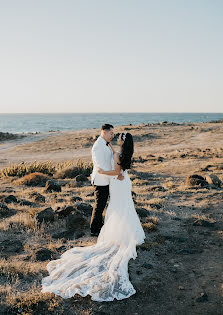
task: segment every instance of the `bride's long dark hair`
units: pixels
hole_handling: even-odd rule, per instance
[[[120,156],[120,162],[119,164],[124,171],[131,168],[132,156],[134,152],[134,148],[133,139],[132,135],[129,133],[122,133],[121,136],[121,138],[124,142],[122,146],[122,148]]]

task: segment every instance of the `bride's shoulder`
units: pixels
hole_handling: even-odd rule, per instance
[[[116,160],[120,160],[120,152],[115,152],[114,155],[114,159]]]

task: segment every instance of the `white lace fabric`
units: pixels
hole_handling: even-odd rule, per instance
[[[64,298],[69,298],[77,294],[84,297],[90,295],[92,300],[97,301],[113,301],[114,299],[121,300],[129,297],[136,292],[129,279],[128,268],[128,260],[137,258],[136,245],[144,243],[145,235],[134,207],[131,192],[132,185],[127,171],[123,172],[124,180],[120,181],[116,177],[112,177],[109,188],[110,190],[110,201],[106,212],[105,221],[95,245],[84,247],[75,247],[66,251],[59,259],[50,261],[47,265],[49,276],[42,279],[42,292],[52,292]]]

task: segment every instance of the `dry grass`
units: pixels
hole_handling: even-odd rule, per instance
[[[33,314],[34,311],[39,307],[44,308],[43,312],[49,314],[49,313],[54,311],[54,309],[59,307],[62,301],[62,299],[50,293],[42,293],[40,292],[41,288],[35,282],[32,287],[27,290],[29,291],[21,291],[15,290],[11,292],[10,291],[10,295],[5,297],[5,301],[8,305],[13,307],[17,309],[22,309],[23,313],[21,314]]]
[[[146,229],[147,232],[150,232],[158,230],[157,229],[157,227],[154,223],[150,222],[146,222],[148,223],[143,223],[142,225],[144,229]]]
[[[54,177],[57,178],[65,179],[66,178],[74,178],[78,175],[81,175],[90,176],[93,167],[92,163],[82,162],[84,161],[79,160],[77,163],[73,164],[72,163],[70,164],[68,163],[64,165],[58,165],[58,170],[55,174]]]
[[[78,239],[53,239],[54,233],[66,230],[67,223],[65,218],[56,218],[54,222],[37,225],[35,217],[36,213],[49,206],[55,210],[58,206],[76,205],[71,197],[81,197],[83,202],[92,203],[94,198],[91,194],[94,189],[87,184],[83,187],[66,187],[66,184],[76,180],[68,179],[80,174],[88,175],[92,167],[91,163],[71,160],[66,162],[44,162],[22,163],[10,168],[0,170],[3,195],[14,194],[18,200],[22,198],[31,201],[33,192],[39,192],[46,197],[46,202],[34,207],[11,203],[7,204],[9,210],[15,210],[16,214],[4,218],[0,223],[0,238],[3,240],[16,238],[23,243],[23,247],[19,253],[11,253],[4,259],[0,259],[0,273],[1,277],[0,294],[5,306],[9,307],[9,313],[28,314],[77,314],[87,315],[99,312],[108,314],[123,313],[143,313],[147,307],[153,313],[162,312],[169,307],[167,300],[169,291],[176,295],[174,287],[178,288],[178,281],[187,288],[184,292],[184,301],[190,301],[196,299],[197,285],[193,280],[195,276],[191,274],[191,269],[196,271],[205,270],[202,281],[206,281],[207,291],[212,293],[210,304],[196,303],[197,313],[203,314],[203,307],[218,303],[216,290],[219,282],[209,284],[208,278],[216,279],[216,275],[220,275],[221,258],[219,249],[223,238],[220,215],[221,209],[218,204],[222,201],[220,188],[214,191],[203,189],[187,189],[184,183],[187,175],[197,171],[201,162],[200,158],[189,159],[180,157],[181,153],[187,153],[185,146],[193,146],[194,150],[199,146],[209,146],[212,141],[206,140],[200,143],[200,139],[193,144],[194,138],[187,143],[185,139],[186,128],[182,127],[174,131],[172,127],[165,131],[163,127],[149,126],[148,132],[152,131],[160,136],[150,138],[150,145],[146,148],[142,142],[136,143],[136,151],[140,149],[140,157],[130,173],[134,187],[136,207],[148,210],[148,216],[140,217],[141,222],[147,238],[137,251],[138,256],[136,260],[131,262],[130,272],[133,285],[137,288],[138,297],[143,292],[157,292],[157,303],[150,303],[146,296],[140,303],[136,295],[122,303],[117,302],[100,304],[92,302],[89,297],[83,299],[76,295],[73,299],[64,300],[52,294],[42,294],[40,281],[45,273],[47,276],[46,265],[48,261],[40,262],[36,261],[36,252],[43,248],[50,249],[56,255],[75,246],[87,246],[95,244],[96,238],[89,237],[89,227],[82,231],[86,234]],[[57,178],[63,187],[62,192],[58,193],[45,194],[42,187],[15,186],[13,176],[23,176],[37,172]],[[209,259],[194,259],[193,255],[181,256],[178,252],[182,247],[186,248],[192,246],[199,248],[205,246],[205,251],[209,251]],[[176,259],[177,252],[177,260],[188,261],[184,266],[184,273],[178,273],[179,278],[173,279],[172,269],[169,262]],[[205,220],[214,224],[213,216],[216,220],[216,228],[215,233],[206,234],[209,228],[204,225],[198,226],[192,224],[197,220]],[[187,310],[190,314],[195,308],[188,303],[185,307],[180,299],[174,306],[179,314]],[[163,291],[155,283],[146,280],[149,275],[151,281],[159,268]],[[60,141],[70,150],[70,144],[74,142],[73,135],[69,135],[71,141],[66,143],[62,135]],[[210,164],[222,163],[222,159],[205,161],[205,165]],[[155,267],[147,270],[139,267],[149,262]],[[164,186],[167,190],[150,190],[150,186]],[[42,150],[36,142],[31,145],[38,147],[41,154],[46,154],[47,147]],[[138,130],[132,127],[133,133],[142,134],[142,125]],[[163,156],[165,161],[160,163],[157,159],[158,156]],[[57,148],[59,144],[52,142],[51,147]],[[65,151],[63,157],[59,160],[69,158]],[[163,309],[160,308],[159,300],[163,300]],[[154,155],[154,162],[149,157],[150,153]],[[184,283],[185,273],[190,275]],[[86,137],[86,146],[91,141]],[[76,137],[80,140],[79,147],[84,139]],[[163,136],[163,130],[169,134]],[[178,235],[183,241],[178,242]],[[87,158],[84,152],[82,159]],[[221,179],[221,168],[218,175]],[[77,150],[79,158],[81,151]],[[51,153],[56,155],[56,150]],[[90,221],[90,216],[86,218]],[[20,150],[21,154],[25,151]]]
[[[164,187],[168,189],[172,189],[176,187],[176,183],[172,182],[174,181],[169,181],[165,183],[164,182]]]
[[[46,183],[50,178],[49,176],[38,172],[34,172],[36,173],[33,173],[26,175],[23,177],[19,179],[14,182],[17,185],[36,186],[44,186]]]
[[[157,217],[153,216],[150,216],[146,218],[146,222],[142,224],[143,228],[148,232],[158,231],[157,230],[157,226],[159,219]]]
[[[203,220],[207,221],[211,223],[215,223],[216,221],[208,216],[209,215],[202,215],[198,213],[194,214],[193,213],[192,217],[198,220]]]
[[[0,222],[0,229],[4,231],[6,231],[16,227],[18,229],[21,231],[25,229],[25,230],[29,230],[30,229],[33,231],[37,230],[38,227],[36,219],[26,212],[19,212],[14,215],[10,217],[5,219],[5,220]]]
[[[20,177],[24,176],[28,174],[37,172],[45,174],[52,175],[55,173],[55,167],[51,161],[41,162],[33,161],[35,162],[30,163],[26,163],[22,162],[18,164],[10,165],[7,167],[0,170],[0,177],[4,177],[15,176]]]
[[[76,175],[83,174],[89,176],[91,172],[92,168],[92,163],[84,162],[81,160],[76,161],[70,160],[65,162],[57,163],[50,161],[41,162],[35,161],[31,163],[28,163],[22,162],[18,164],[10,165],[7,167],[0,169],[0,177],[8,177],[12,176],[13,177],[17,176],[18,177],[22,177],[29,174],[38,172],[39,173],[47,174],[48,175],[52,175],[56,173],[58,178],[67,178],[65,177],[58,177],[58,174],[60,174],[60,172],[64,172],[64,174],[66,174],[66,170],[72,169],[74,173],[74,170]]]
[[[15,276],[17,275],[21,277],[21,276],[30,275],[36,275],[40,273],[42,271],[44,271],[44,267],[42,263],[40,262],[28,262],[13,260],[15,261],[9,261],[5,259],[1,259],[0,262],[0,274],[12,278],[10,277]]]

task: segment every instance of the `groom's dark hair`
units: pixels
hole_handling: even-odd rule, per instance
[[[114,128],[113,125],[109,124],[104,124],[103,126],[102,124],[101,130],[111,130],[109,129]]]

